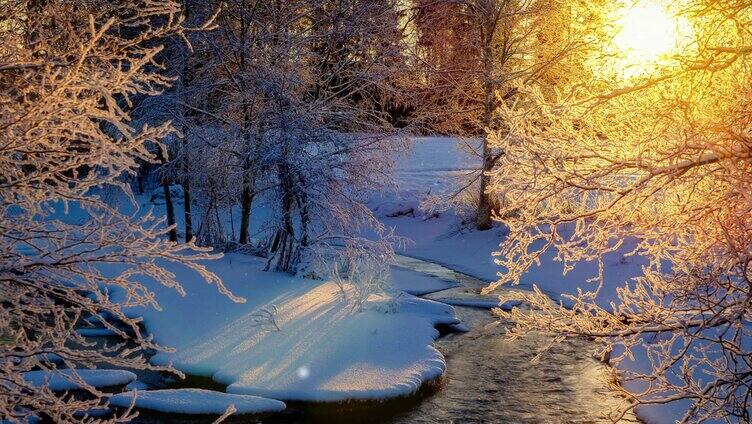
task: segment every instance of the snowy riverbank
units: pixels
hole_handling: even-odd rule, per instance
[[[502,226],[481,232],[461,223],[462,218],[453,210],[445,210],[438,214],[421,212],[421,201],[431,195],[453,193],[464,185],[473,169],[479,169],[480,157],[473,153],[473,141],[458,143],[456,139],[447,137],[415,138],[411,151],[399,157],[395,174],[399,190],[372,196],[370,206],[386,226],[394,229],[396,235],[413,241],[398,253],[438,263],[488,282],[497,280],[502,269],[496,264],[491,254],[496,251],[506,235]],[[541,262],[530,269],[517,288],[530,289],[535,285],[555,300],[567,304],[566,294],[575,294],[578,288],[594,290],[599,286],[587,281],[597,273],[597,263],[581,263],[564,275],[563,264],[556,259],[556,252],[550,251],[543,255]],[[596,302],[607,309],[612,301],[618,303],[617,289],[641,273],[644,262],[641,258],[614,252],[604,256],[604,284],[600,289]],[[689,406],[688,400],[665,405],[640,405],[635,410],[640,419],[651,424],[661,424],[680,420]],[[647,372],[649,361],[644,352],[636,351],[634,359],[628,359],[618,365],[617,371],[622,377],[631,372]],[[626,388],[634,392],[644,389],[643,385],[627,381]],[[493,300],[475,301],[475,306],[492,306]],[[632,241],[626,240],[622,252],[630,251]],[[457,306],[463,302],[452,302]]]
[[[403,294],[397,296],[371,295],[360,310],[357,304],[344,298],[342,288],[333,282],[309,280],[278,273],[263,272],[261,259],[230,253],[221,259],[207,263],[209,269],[219,275],[234,294],[246,298],[246,303],[234,303],[187,271],[176,270],[179,278],[189,290],[184,299],[169,289],[155,288],[162,311],[135,309],[131,313],[144,317],[146,327],[159,343],[177,349],[174,353],[161,353],[152,358],[152,362],[160,364],[172,363],[176,368],[188,374],[211,377],[227,387],[229,393],[249,394],[284,400],[311,401],[340,401],[354,399],[381,399],[412,394],[425,382],[439,377],[445,369],[444,357],[431,346],[439,334],[435,325],[459,323],[451,306]]]

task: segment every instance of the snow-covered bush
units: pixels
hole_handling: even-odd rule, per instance
[[[388,299],[393,292],[389,284],[390,265],[395,261],[390,251],[384,251],[379,254],[372,251],[364,251],[358,248],[332,250],[331,256],[322,259],[315,265],[321,278],[329,278],[339,286],[343,302],[351,306],[354,311],[362,311],[366,303],[372,295],[387,295]],[[380,305],[385,312],[393,311],[393,307]]]

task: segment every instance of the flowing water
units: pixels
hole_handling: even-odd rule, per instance
[[[504,338],[505,324],[497,320],[488,310],[468,307],[455,307],[459,317],[470,330],[465,333],[451,333],[437,340],[435,346],[447,359],[447,372],[443,378],[411,397],[384,402],[357,402],[333,405],[289,403],[287,412],[266,417],[235,417],[230,422],[296,423],[562,423],[611,423],[606,414],[610,411],[626,405],[626,401],[609,390],[610,368],[591,357],[594,345],[586,340],[573,340],[555,345],[536,362],[532,361],[539,350],[550,343],[550,339],[543,336],[533,336],[513,342]],[[430,298],[465,298],[474,296],[487,282],[427,261],[401,256],[398,260],[398,266],[456,283],[459,287],[426,295]],[[136,421],[143,423],[169,422],[211,422],[206,419],[185,416],[177,418],[143,413]],[[209,380],[195,379],[181,382],[181,386],[202,386],[216,389]],[[621,422],[639,422],[634,416],[628,415]]]
[[[537,361],[532,362],[540,348],[550,345],[550,337],[533,336],[512,342],[504,337],[505,326],[486,309],[455,307],[459,317],[470,330],[466,333],[450,334],[438,340],[435,345],[444,355],[447,361],[447,370],[441,390],[417,403],[415,407],[396,415],[391,423],[586,423],[613,422],[604,415],[614,409],[625,406],[627,402],[609,390],[610,368],[592,357],[593,345],[584,339],[572,340],[555,345]],[[478,292],[487,282],[452,270],[440,265],[412,258],[399,257],[399,265],[436,277],[460,283],[461,287],[427,295],[432,298],[453,297]],[[638,422],[632,415],[625,417],[624,422]]]

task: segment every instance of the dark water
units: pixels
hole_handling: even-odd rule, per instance
[[[443,378],[411,397],[384,402],[355,402],[347,404],[330,405],[289,403],[285,413],[263,417],[234,417],[229,422],[248,423],[508,423],[612,423],[607,415],[611,410],[627,405],[626,401],[613,394],[608,388],[609,368],[591,357],[593,346],[587,340],[573,340],[556,345],[537,362],[531,362],[539,350],[550,343],[550,339],[543,336],[533,336],[513,342],[504,338],[505,326],[487,310],[456,306],[457,314],[470,329],[468,333],[453,333],[440,338],[435,345],[447,359],[447,372]],[[485,282],[432,263],[400,256],[398,265],[439,278],[460,283],[462,289],[451,289],[428,297],[451,296],[476,292]],[[212,417],[171,416],[143,412],[136,422],[145,423],[168,422],[212,422]],[[169,385],[218,388],[209,379],[194,379]],[[629,415],[621,422],[638,422],[634,416]]]
[[[608,368],[589,356],[593,348],[583,341],[573,341],[556,345],[537,362],[531,362],[540,348],[548,345],[550,339],[543,337],[530,337],[523,340],[511,341],[504,339],[504,326],[498,323],[484,310],[457,307],[458,316],[472,329],[468,334],[446,336],[435,345],[447,358],[447,371],[442,390],[389,422],[398,423],[589,423],[612,422],[604,415],[614,408],[625,405],[625,401],[608,390]]]

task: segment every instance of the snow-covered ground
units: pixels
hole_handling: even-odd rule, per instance
[[[235,304],[187,270],[173,269],[188,293],[184,298],[168,288],[153,287],[163,311],[132,309],[130,313],[144,317],[146,326],[160,344],[175,348],[176,352],[157,354],[151,361],[160,364],[170,363],[186,373],[213,378],[234,394],[255,395],[279,400],[340,401],[350,399],[381,399],[412,394],[425,382],[439,377],[446,369],[444,358],[431,344],[438,335],[435,325],[459,323],[449,303],[482,307],[498,306],[496,299],[472,296],[437,294],[445,303],[414,297],[454,287],[456,283],[403,268],[394,268],[390,284],[404,294],[373,295],[361,304],[353,290],[330,281],[320,281],[261,271],[263,260],[242,254],[228,254],[224,258],[206,263],[233,292],[247,301]],[[503,228],[480,232],[461,226],[461,217],[450,209],[434,215],[421,212],[420,203],[428,195],[452,192],[456,178],[466,175],[478,165],[480,159],[459,146],[455,138],[416,138],[413,150],[398,158],[396,173],[399,190],[374,194],[369,204],[382,222],[413,242],[398,251],[403,255],[430,260],[487,282],[496,279],[499,270],[491,255],[505,236]],[[523,289],[537,285],[555,299],[582,286],[595,270],[595,264],[584,264],[562,277],[562,265],[550,254],[522,280]],[[639,272],[640,262],[614,253],[606,258],[606,300],[614,296],[613,287]],[[653,422],[664,422],[676,416],[676,411],[658,407],[642,413]],[[150,392],[150,405],[175,405],[174,398]],[[148,194],[137,198],[142,207],[153,206]],[[182,220],[182,205],[176,201],[176,216]],[[263,233],[263,227],[253,227],[253,234]],[[254,210],[254,215],[264,215],[270,211]],[[161,213],[159,204],[154,213]],[[96,329],[81,330],[95,333]]]
[[[453,210],[447,210],[437,215],[421,213],[420,204],[427,196],[454,193],[465,180],[464,176],[480,166],[480,158],[471,153],[472,141],[458,142],[456,138],[442,137],[428,137],[414,139],[412,150],[398,157],[395,174],[398,191],[375,194],[369,204],[383,223],[394,230],[395,234],[412,240],[399,253],[443,264],[450,268],[487,281],[497,280],[500,269],[492,256],[505,236],[505,230],[499,226],[487,231],[475,231],[471,226],[461,225],[461,218]],[[562,264],[554,260],[555,252],[549,252],[543,257],[540,265],[533,268],[522,280],[520,288],[530,289],[534,284],[555,299],[559,299],[560,293],[575,293],[578,286],[594,289],[595,285],[588,286],[587,279],[595,276],[595,263],[581,264],[564,276]],[[606,304],[615,297],[615,286],[640,272],[640,263],[638,259],[614,253],[605,257],[605,277],[607,284],[599,299]],[[411,214],[395,216],[400,211],[406,211],[411,209],[415,210]]]
[[[413,295],[420,296],[438,291],[442,291],[457,286],[455,282],[440,279],[420,273],[410,269],[398,267],[392,267],[391,271],[389,285],[394,289],[406,292]]]
[[[371,295],[361,308],[349,286],[342,288],[333,282],[310,280],[279,273],[263,272],[261,259],[238,254],[228,254],[224,258],[207,263],[210,269],[222,278],[226,286],[235,294],[247,298],[245,303],[234,303],[187,271],[175,270],[189,293],[184,299],[169,289],[155,288],[162,311],[136,309],[129,312],[145,317],[145,325],[159,343],[176,348],[176,353],[157,354],[151,361],[160,364],[170,363],[188,374],[211,377],[226,386],[229,393],[250,394],[284,400],[339,401],[350,399],[379,399],[412,394],[425,382],[439,377],[445,369],[444,357],[431,346],[438,334],[435,325],[459,323],[451,306],[405,294],[394,297]]]
[[[499,304],[496,299],[446,292],[436,296],[445,304],[413,297],[454,287],[456,283],[398,267],[393,268],[390,281],[393,288],[407,292],[395,299],[372,297],[360,312],[353,301],[344,301],[341,287],[331,282],[310,280],[261,271],[261,259],[238,254],[230,254],[208,265],[235,294],[248,299],[243,305],[233,303],[186,271],[175,270],[189,293],[184,299],[168,289],[155,288],[163,311],[135,310],[131,312],[145,317],[145,324],[160,343],[176,348],[176,353],[156,355],[152,361],[161,364],[170,362],[185,373],[210,377],[228,386],[227,392],[262,396],[282,400],[337,401],[349,399],[378,399],[411,394],[423,383],[441,375],[445,369],[445,359],[431,345],[438,334],[434,325],[457,323],[450,304],[490,308]],[[460,143],[454,138],[428,137],[415,139],[411,150],[397,158],[396,175],[397,190],[374,194],[369,205],[383,223],[411,241],[397,253],[436,262],[484,281],[496,280],[499,269],[491,255],[505,235],[503,228],[480,232],[462,225],[460,216],[450,209],[437,214],[423,213],[421,203],[428,196],[453,192],[465,177],[477,169],[479,158],[473,152],[473,140]],[[533,283],[557,300],[562,293],[572,293],[593,275],[594,264],[584,264],[562,277],[562,266],[551,253],[524,278],[521,288],[531,288]],[[619,284],[640,270],[634,259],[615,254],[606,258],[606,281]],[[154,203],[148,195],[139,197],[142,207],[152,207]],[[178,201],[175,208],[178,221],[182,221],[182,204]],[[254,216],[265,216],[270,211],[254,209]],[[261,234],[265,229],[253,227],[252,234]],[[156,213],[162,208],[156,198]],[[604,299],[609,300],[613,293],[605,293]]]

